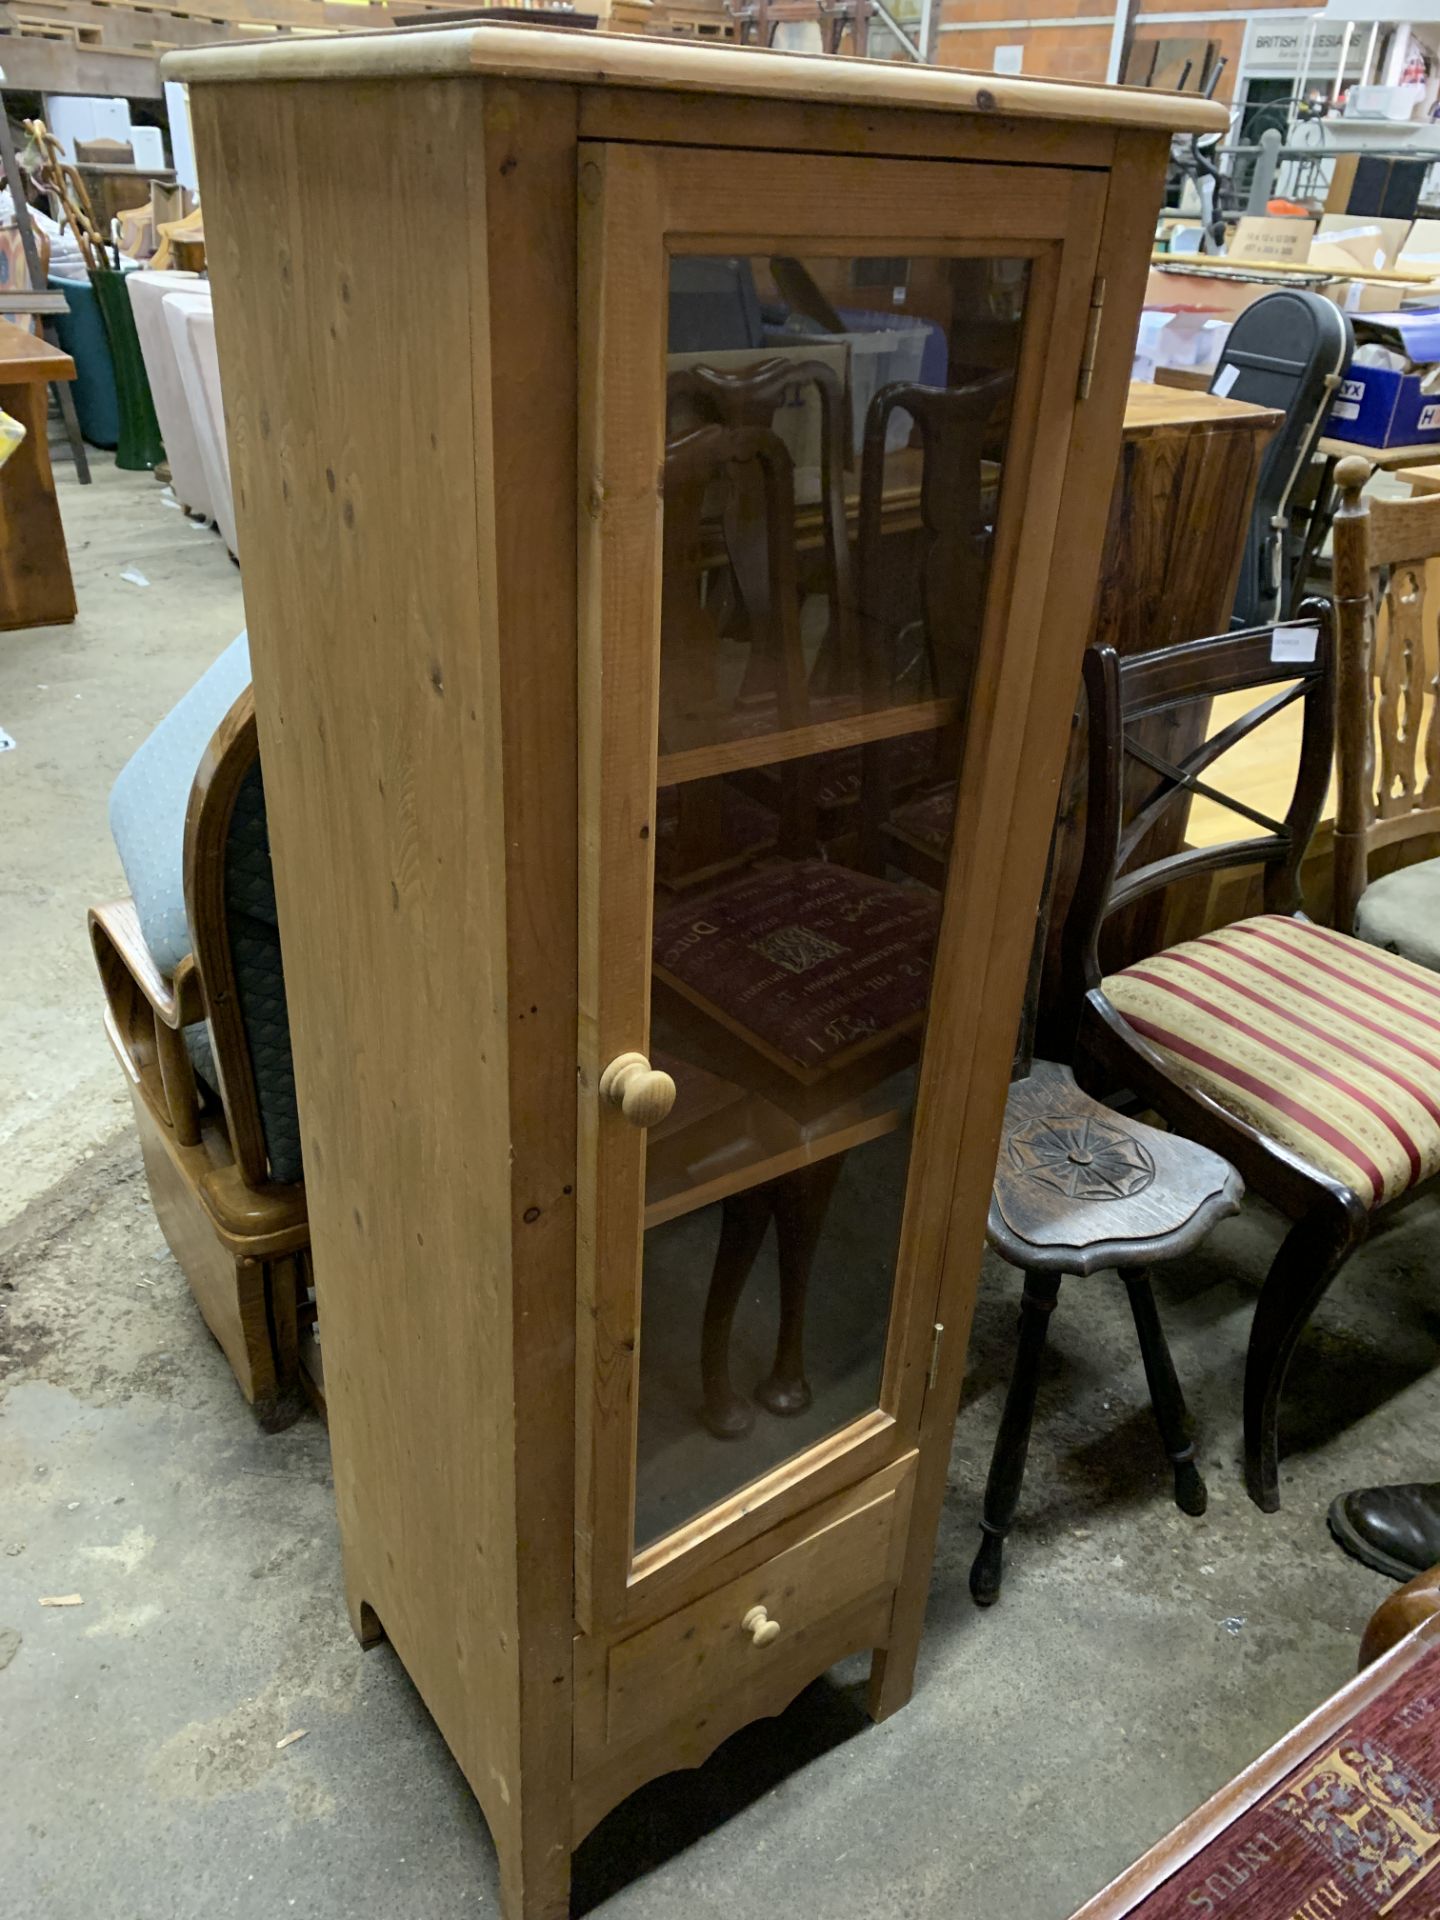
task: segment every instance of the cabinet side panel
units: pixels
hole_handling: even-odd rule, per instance
[[[372,1607],[451,1745],[506,1851],[519,1804],[510,1145],[504,818],[484,259],[468,234],[485,223],[480,87],[451,80],[400,84],[196,86],[194,104],[295,1061],[347,1590],[353,1619]]]
[[[520,1895],[567,1910],[570,1815],[573,1608],[577,958],[576,555],[576,94],[572,88],[486,83],[484,105],[485,231],[470,230],[477,288],[488,276],[506,815],[516,1443],[519,1531],[521,1766],[520,1846],[508,1864],[514,1910]]]
[[[1005,1102],[1008,1060],[1013,1049],[1083,651],[1089,637],[1107,513],[1120,449],[1125,399],[1168,143],[1149,134],[1119,134],[1115,165],[1107,185],[1095,272],[1105,283],[1104,310],[1089,396],[1073,414],[1039,642],[1027,674],[1013,673],[989,748],[996,794],[1009,793],[995,814],[1002,829],[991,848],[991,875],[1004,875],[1004,909],[994,921],[980,976],[988,1037],[974,1067],[976,1093],[956,1170],[946,1237],[964,1247],[981,1245]],[[880,1718],[904,1704],[911,1690],[980,1270],[978,1258],[964,1266],[961,1280],[941,1294],[938,1317],[945,1327],[938,1371],[925,1399],[913,1516],[890,1645],[876,1660],[870,1708]]]

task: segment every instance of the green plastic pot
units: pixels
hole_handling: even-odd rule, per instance
[[[119,435],[115,461],[119,468],[135,471],[148,471],[164,460],[164,450],[123,274],[111,268],[93,269],[90,276],[108,338],[114,370],[119,413]]]

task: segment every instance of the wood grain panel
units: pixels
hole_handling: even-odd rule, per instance
[[[1094,268],[1103,186],[1090,174],[727,154],[587,143],[581,173],[582,308],[596,318],[582,347],[582,470],[590,517],[582,557],[582,785],[580,1291],[581,1562],[576,1583],[582,1626],[619,1621],[645,1605],[650,1572],[630,1565],[644,1165],[639,1137],[614,1115],[599,1116],[595,1090],[606,1060],[647,1043],[658,644],[659,503],[655,481],[663,453],[663,250],[696,241],[774,248],[1004,253],[1024,245],[1034,254],[1005,481],[957,810],[957,848],[933,990],[880,1406],[893,1418],[890,1447],[910,1445],[929,1367],[933,1297],[945,1270],[975,1278],[980,1241],[945,1243],[957,1150],[967,1124],[966,1091],[972,1073],[1004,1083],[1011,1036],[982,1028],[976,973],[987,953],[1003,879],[988,848],[1010,804],[997,740],[1020,725],[1016,689],[1029,681]],[[782,1470],[746,1490],[748,1505],[789,1513],[804,1499],[809,1475]],[[696,1582],[727,1540],[702,1519],[683,1539]],[[881,1464],[873,1443],[845,1432],[855,1475]],[[879,220],[884,206],[906,208],[903,227]],[[768,239],[755,238],[755,207],[764,204]],[[653,1570],[673,1582],[678,1568],[667,1558]]]
[[[42,380],[13,381],[8,377],[16,370],[0,359],[0,406],[26,429],[25,438],[0,470],[0,630],[71,622],[76,616],[76,600],[48,448],[47,387]],[[74,371],[68,357],[56,354],[53,359]],[[19,332],[5,322],[6,332]]]
[[[279,84],[196,90],[194,110],[241,541],[264,561],[246,568],[246,599],[293,1040],[347,1591],[357,1631],[369,1636],[377,1614],[486,1810],[513,1895],[518,1894],[520,1759],[513,1295],[515,1172],[511,1157],[506,800],[484,250],[473,246],[461,272],[434,271],[486,219],[484,141],[477,89],[454,81],[340,89]],[[376,207],[401,204],[383,275],[374,270]]]
[[[952,114],[1068,121],[1169,133],[1183,130],[1224,132],[1226,121],[1222,110],[1203,100],[1032,79],[955,74],[905,62],[843,60],[756,48],[723,49],[673,37],[538,32],[488,24],[413,34],[284,39],[261,47],[209,48],[169,55],[162,66],[166,77],[193,83],[319,79],[359,88],[371,80],[403,81],[487,72],[506,78],[653,89],[666,93],[813,101],[829,106],[915,108]]]
[[[606,1721],[607,1742],[620,1748],[672,1718],[763,1679],[766,1665],[786,1666],[789,1645],[800,1633],[893,1587],[897,1573],[895,1546],[903,1543],[903,1517],[912,1479],[909,1474],[899,1483],[874,1492],[863,1504],[814,1531],[799,1543],[613,1647],[609,1658]],[[781,1630],[772,1646],[758,1647],[741,1627],[745,1614],[758,1604]]]
[[[576,351],[576,95],[566,87],[487,85],[483,92],[483,182],[472,181],[471,205],[484,206],[486,225],[470,225],[472,298],[488,298],[490,387],[476,379],[475,442],[493,446],[493,497],[506,867],[508,1126],[517,1535],[521,1778],[519,1864],[510,1871],[510,1899],[566,1909],[571,1801],[571,1677],[573,1630],[576,1076],[577,969],[576,391],[556,370],[574,366]]]
[[[1108,166],[1113,156],[1115,135],[1103,125],[1062,125],[998,116],[943,116],[910,110],[880,110],[764,98],[713,100],[703,96],[669,97],[626,87],[584,88],[580,98],[580,132],[586,138],[797,151],[813,155],[929,157],[1011,165]]]

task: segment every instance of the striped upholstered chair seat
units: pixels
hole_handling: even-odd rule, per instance
[[[1162,1054],[1177,1078],[1198,1088],[1265,1135],[1378,1208],[1440,1170],[1440,981],[1434,972],[1346,935],[1274,913],[1238,923],[1174,947],[1104,978],[1101,991],[1132,1028]]]

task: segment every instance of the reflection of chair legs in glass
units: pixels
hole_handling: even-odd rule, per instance
[[[778,1416],[801,1413],[812,1402],[803,1356],[806,1290],[819,1236],[845,1155],[841,1152],[771,1182],[729,1196],[723,1203],[720,1239],[705,1307],[701,1352],[705,1423],[717,1437],[739,1438],[751,1429],[755,1417],[750,1403],[735,1391],[731,1377],[730,1348],[735,1311],[773,1218],[776,1230],[780,1309],[776,1348],[770,1374],[755,1388],[754,1399]]]

